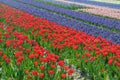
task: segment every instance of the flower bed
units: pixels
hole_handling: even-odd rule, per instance
[[[72,64],[76,66],[78,68],[83,71],[94,80],[100,79],[101,80],[109,79],[112,80],[119,80],[120,78],[120,73],[119,75],[120,69],[120,45],[117,45],[110,42],[102,38],[98,37],[96,38],[93,36],[88,35],[83,32],[74,30],[68,27],[65,27],[52,22],[42,18],[38,18],[34,16],[15,9],[5,5],[1,4],[0,5],[0,23],[1,21],[0,26],[1,33],[0,42],[1,42],[0,47],[1,52],[0,53],[0,68],[1,68],[3,72],[1,74],[2,78],[7,79],[20,79],[25,80],[28,78],[34,79],[53,80],[63,80],[72,80],[71,76],[74,71],[70,68],[69,70],[69,65]],[[65,63],[64,59],[68,59],[69,61],[65,65]],[[57,66],[61,66],[60,70],[58,70]],[[45,71],[44,69],[45,66]]]

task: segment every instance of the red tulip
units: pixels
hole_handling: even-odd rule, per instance
[[[29,75],[26,77],[29,79],[31,79],[31,76]]]
[[[7,58],[4,60],[8,63],[10,63],[10,59],[8,58]]]
[[[63,79],[66,78],[66,74],[61,74],[61,76]]]
[[[86,56],[89,57],[92,55],[90,53],[86,53]]]
[[[74,71],[75,70],[72,69],[68,70],[68,75],[72,75]]]
[[[0,52],[0,57],[2,54],[2,52]]]
[[[109,65],[112,64],[113,60],[111,58],[108,62]]]
[[[44,76],[44,73],[40,73],[39,76],[41,78],[45,77]]]
[[[36,60],[34,63],[35,66],[38,66],[38,62]]]
[[[46,68],[44,66],[40,66],[40,70],[44,71],[43,70]]]
[[[36,71],[32,71],[32,75],[34,76],[38,76],[38,72]]]
[[[63,67],[64,65],[64,61],[62,60],[58,62],[58,65]]]
[[[48,71],[49,75],[53,75],[54,73],[54,71],[52,70],[50,70]]]
[[[51,66],[51,68],[55,69],[53,68],[57,67],[53,64]]]

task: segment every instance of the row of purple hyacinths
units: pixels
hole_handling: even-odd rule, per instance
[[[103,29],[100,29],[95,26],[90,26],[92,25],[86,24],[75,20],[69,19],[71,18],[66,18],[66,17],[55,14],[54,14],[51,12],[50,12],[43,10],[39,9],[35,7],[20,3],[17,2],[13,0],[7,0],[3,1],[5,0],[0,0],[0,2],[2,2],[9,5],[24,11],[27,12],[28,12],[37,16],[42,17],[40,18],[45,18],[49,20],[60,24],[65,26],[69,26],[74,29],[83,31],[84,32],[88,34],[89,34],[93,35],[97,37],[98,36],[102,36],[100,37],[106,38],[106,39],[118,44],[120,44],[120,34],[115,33],[111,31]]]

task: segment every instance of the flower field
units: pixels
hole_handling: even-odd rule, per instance
[[[77,12],[76,9],[85,9],[89,8],[85,6],[66,4],[68,3],[56,3],[52,0],[53,3],[45,1],[39,0],[0,0],[0,80],[120,80],[120,20],[118,19],[108,17],[100,16],[80,11],[81,12]]]

